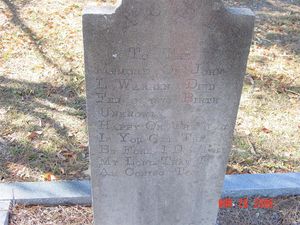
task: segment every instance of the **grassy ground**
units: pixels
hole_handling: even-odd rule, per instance
[[[221,209],[219,212],[218,221],[218,225],[296,225],[300,223],[300,215],[299,211],[300,205],[300,197],[290,197],[288,198],[279,198],[273,199],[273,208],[269,209],[257,209],[253,207],[254,199],[249,199],[249,205],[247,209],[240,209],[238,205],[239,199],[233,199],[234,207],[229,209]],[[41,225],[51,224],[62,225],[68,221],[68,225],[81,225],[83,224],[92,225],[92,211],[90,207],[74,206],[68,206],[44,207],[38,206],[17,206],[13,208],[11,216],[10,225],[26,225],[30,224]]]
[[[91,207],[77,206],[60,206],[52,207],[32,206],[28,207],[22,206],[16,206],[12,211],[10,221],[10,225],[26,225],[30,224],[39,225],[43,224],[44,225],[65,225],[63,224],[72,225],[92,225],[93,218],[92,217],[92,211]]]
[[[26,180],[31,181],[44,179],[47,172],[60,179],[85,178],[88,165],[88,159],[83,62],[83,51],[81,30],[81,14],[85,0],[0,0],[0,177],[2,181]],[[243,0],[238,4],[250,6],[257,14],[256,33],[251,51],[247,73],[235,134],[234,145],[228,166],[228,173],[256,173],[300,171],[300,91],[300,1],[277,0],[249,1]],[[235,1],[228,1],[229,5],[236,5]]]
[[[267,1],[243,1],[252,3],[247,5],[256,11],[257,17],[254,42],[252,46],[248,64],[247,75],[237,122],[234,143],[234,148],[232,152],[229,165],[238,172],[262,173],[275,172],[299,171],[300,141],[300,37],[300,1],[280,1],[271,0]]]

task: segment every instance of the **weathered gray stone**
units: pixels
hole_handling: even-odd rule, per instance
[[[9,219],[9,213],[11,202],[12,201],[0,201],[0,225],[8,225]]]
[[[96,225],[207,225],[215,223],[218,209],[218,200],[221,195],[225,170],[238,108],[254,22],[254,15],[249,9],[226,9],[221,2],[216,0],[124,0],[118,8],[108,7],[90,7],[85,10],[83,20],[89,137],[94,215]]]
[[[16,204],[34,205],[53,205],[86,204],[90,204],[90,185],[88,181],[58,181],[54,182],[28,182],[4,183],[0,184],[0,201],[8,201],[13,200]]]

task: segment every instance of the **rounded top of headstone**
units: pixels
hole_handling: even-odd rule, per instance
[[[147,0],[147,2],[155,2],[159,3],[159,2],[163,3],[167,3],[170,7],[173,5],[181,4],[185,7],[191,9],[193,9],[192,8],[196,10],[198,9],[202,11],[203,10],[219,10],[223,8],[223,4],[222,0]],[[113,5],[117,8],[122,5],[125,4],[129,4],[142,3],[145,1],[143,0],[116,0],[115,4]]]
[[[122,8],[138,8],[137,5],[146,5],[157,4],[163,6],[163,4],[165,9],[169,8],[173,8],[175,7],[181,11],[187,14],[199,12],[203,12],[206,14],[212,11],[220,11],[224,9],[223,1],[219,0],[146,0],[148,1],[142,0],[115,0],[114,4],[108,3],[102,4],[99,6],[87,6],[84,11],[84,14],[90,14],[88,13],[97,14],[112,14],[116,13],[117,9]]]

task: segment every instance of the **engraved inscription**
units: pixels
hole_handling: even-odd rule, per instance
[[[220,103],[221,98],[215,94],[219,87],[215,81],[216,77],[224,76],[229,69],[221,65],[216,66],[195,60],[191,49],[180,50],[176,48],[147,48],[140,43],[135,46],[123,47],[119,52],[116,61],[125,59],[128,64],[122,68],[117,66],[111,67],[107,66],[97,72],[102,75],[95,80],[95,93],[98,97],[96,103],[100,104],[99,111],[100,118],[96,125],[101,132],[99,136],[99,154],[98,164],[100,176],[150,177],[171,176],[192,176],[198,170],[194,168],[204,168],[207,162],[216,160],[219,155],[224,151],[222,147],[202,144],[207,140],[206,132],[214,132],[227,129],[226,123],[216,127],[210,127],[211,120],[185,120],[183,116],[182,120],[174,120],[170,117],[162,117],[154,111],[143,111],[126,107],[126,103],[138,106],[145,104],[152,107],[170,107],[176,104],[183,104],[209,108]],[[154,67],[144,63],[152,60],[162,66]],[[203,130],[202,134],[195,133],[199,128]],[[123,97],[130,94],[136,96],[133,98]],[[158,81],[155,77],[156,74],[162,78]],[[161,63],[165,61],[179,63]],[[176,82],[177,78],[181,82]]]

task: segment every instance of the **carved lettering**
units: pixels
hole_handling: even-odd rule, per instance
[[[194,95],[196,94],[190,93],[184,93],[183,103],[184,101],[184,103],[201,104],[217,104],[219,99],[214,97],[198,97]]]

